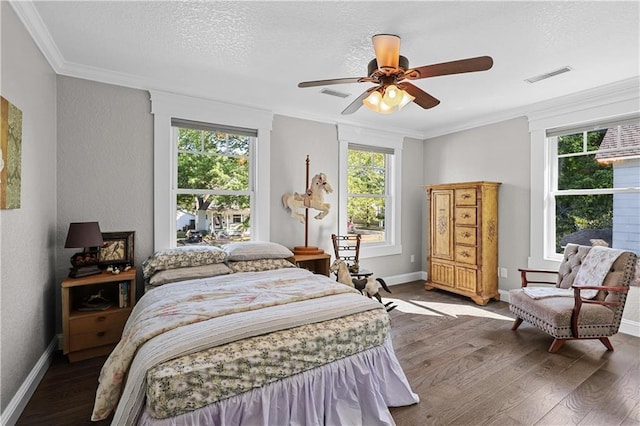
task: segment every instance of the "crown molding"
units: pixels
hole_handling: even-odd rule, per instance
[[[8,0],[10,4],[40,50],[55,72],[59,73],[65,62],[63,57],[34,5],[31,1],[24,1]]]
[[[584,110],[605,104],[616,104],[625,103],[635,111],[640,110],[640,79],[635,77],[545,101],[490,114],[457,124],[431,128],[423,131],[398,128],[375,128],[368,126],[373,130],[384,130],[403,134],[407,137],[423,140],[484,126],[524,116],[534,125],[542,123],[547,118],[568,112]],[[183,94],[190,97],[189,88],[150,78],[67,62],[62,55],[34,5],[31,1],[8,0],[12,7],[56,74],[144,90],[156,90]],[[328,116],[301,113],[292,109],[273,111],[273,113],[303,119],[338,125],[343,124],[364,127],[362,123],[344,119],[338,120]]]

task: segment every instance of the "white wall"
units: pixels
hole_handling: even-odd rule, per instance
[[[0,94],[22,111],[21,208],[12,210],[0,210],[0,333],[1,337],[0,364],[0,406],[3,413],[14,395],[54,337],[55,325],[54,299],[59,290],[54,278],[56,229],[56,76],[7,2],[1,2],[1,67]]]
[[[499,190],[498,234],[499,242],[499,266],[507,269],[507,278],[499,278],[499,290],[504,291],[520,287],[520,282],[517,269],[527,266],[527,259],[529,255],[530,185],[530,163],[528,121],[523,117],[426,140],[424,151],[424,184],[431,184],[476,181],[494,181],[502,183]]]
[[[153,242],[153,123],[148,92],[74,78],[59,76],[57,81],[58,93],[57,103],[58,117],[57,194],[58,198],[56,248],[58,252],[56,277],[59,282],[68,274],[69,259],[76,249],[63,249],[70,221],[98,221],[103,232],[135,231],[134,252],[137,267],[152,252]],[[142,289],[142,274],[138,270],[138,291]],[[59,313],[60,303],[59,294],[56,304]],[[56,321],[60,330],[60,314]]]
[[[339,145],[336,125],[276,115],[273,123],[271,139],[271,239],[289,247],[304,246],[304,225],[298,222],[282,207],[281,196],[288,192],[303,192],[305,188],[305,161],[308,153],[310,160],[310,177],[319,172],[324,172],[335,192],[324,197],[324,201],[331,204],[330,214],[321,220],[317,220],[312,217],[315,213],[310,209],[309,232],[309,245],[321,247],[325,252],[333,255],[331,234],[338,232],[338,201]],[[406,138],[403,143],[402,186],[402,230],[401,241],[403,252],[398,255],[361,259],[360,265],[371,270],[381,277],[396,277],[420,271],[423,245],[422,230],[423,223],[422,208],[424,201],[422,187],[422,141]],[[416,257],[414,263],[409,262],[411,253]]]

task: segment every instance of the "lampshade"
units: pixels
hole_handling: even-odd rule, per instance
[[[402,98],[402,91],[392,84],[386,87],[385,92],[383,98],[384,103],[392,107],[397,106],[400,102]]]
[[[103,240],[100,228],[98,222],[81,222],[77,223],[70,223],[66,241],[64,248],[85,248],[102,246]]]
[[[400,110],[409,103],[413,101],[416,98],[405,91],[403,89],[402,91],[402,97],[398,105],[398,109]]]
[[[378,67],[381,69],[386,68],[396,69],[399,63],[400,40],[400,36],[389,34],[377,34],[372,37]]]

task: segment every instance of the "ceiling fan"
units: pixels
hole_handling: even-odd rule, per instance
[[[432,108],[438,105],[440,101],[408,81],[431,77],[462,73],[490,70],[493,64],[492,57],[484,56],[411,68],[407,58],[399,54],[400,48],[400,37],[392,34],[377,34],[372,37],[375,54],[375,58],[369,62],[367,77],[342,78],[302,82],[297,85],[301,88],[339,84],[368,82],[376,84],[363,93],[342,111],[343,115],[351,114],[358,110],[363,104],[374,111],[381,113],[392,113],[394,107],[400,109],[412,101],[424,109]]]

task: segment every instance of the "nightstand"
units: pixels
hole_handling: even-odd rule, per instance
[[[331,255],[324,253],[318,254],[296,254],[293,256],[294,260],[298,267],[309,270],[315,273],[324,275],[329,276],[329,271]]]
[[[117,274],[105,271],[100,274],[77,278],[66,277],[61,284],[62,290],[63,352],[71,362],[109,354],[120,339],[125,324],[136,301],[136,268]],[[101,304],[87,303],[90,297],[100,294],[107,303]]]

